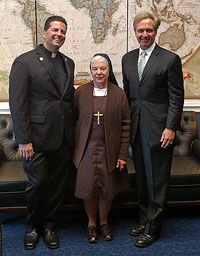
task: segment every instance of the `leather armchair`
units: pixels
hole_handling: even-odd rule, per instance
[[[175,147],[171,175],[171,180],[168,199],[168,204],[176,204],[180,205],[187,204],[200,204],[200,141],[198,138],[198,132],[195,112],[191,111],[184,111],[182,117],[181,129],[177,133],[177,143]],[[13,129],[11,117],[9,114],[0,114],[0,212],[5,211],[24,210],[26,209],[25,190],[27,183],[27,177],[22,167],[22,162],[19,155],[18,145],[16,144]],[[131,189],[118,194],[114,200],[114,206],[127,207],[136,205],[135,174],[134,168],[131,157],[131,150],[127,165],[129,172],[131,185]],[[71,172],[71,177],[66,187],[66,191],[63,200],[63,207],[81,207],[82,204],[80,200],[74,197],[74,188],[76,171],[74,168]]]
[[[171,170],[170,183],[168,195],[168,205],[194,205],[200,204],[200,141],[198,137],[198,129],[196,119],[196,113],[192,111],[184,111],[182,115],[181,125],[179,130],[177,131],[172,166]],[[131,185],[131,191],[126,191],[116,196],[115,201],[118,205],[118,203],[122,204],[126,207],[136,204],[136,189],[135,170],[133,165],[131,147],[129,153],[129,158],[127,164],[128,170],[130,175]]]

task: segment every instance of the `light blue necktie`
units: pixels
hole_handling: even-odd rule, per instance
[[[140,55],[140,59],[138,63],[138,70],[139,80],[141,80],[142,75],[145,65],[145,56],[148,54],[144,51],[142,51]]]

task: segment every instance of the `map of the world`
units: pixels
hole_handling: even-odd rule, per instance
[[[96,0],[7,0],[0,0],[0,84],[0,101],[8,101],[9,74],[12,63],[17,56],[25,52],[33,49],[38,44],[42,42],[41,34],[43,29],[43,25],[46,18],[52,15],[61,15],[68,21],[68,28],[66,40],[60,51],[72,58],[75,62],[76,67],[74,84],[79,85],[87,82],[90,78],[89,64],[90,60],[95,53],[102,52],[107,53],[112,60],[114,72],[121,87],[122,86],[121,65],[121,57],[128,51],[138,47],[133,28],[133,20],[136,13],[143,10],[151,12],[160,17],[161,24],[155,41],[161,46],[177,53],[181,58],[183,66],[183,72],[186,98],[200,98],[200,22],[199,15],[200,11],[199,0]]]

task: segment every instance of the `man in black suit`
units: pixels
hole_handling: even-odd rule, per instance
[[[43,44],[38,46],[33,50],[23,54],[15,59],[11,68],[9,93],[10,99],[10,106],[16,139],[19,145],[19,149],[23,160],[23,166],[29,181],[26,190],[27,208],[28,212],[27,221],[27,229],[24,240],[25,249],[34,249],[37,245],[41,234],[48,248],[54,249],[59,247],[59,239],[55,231],[55,222],[57,210],[61,203],[69,172],[71,168],[72,153],[74,144],[74,117],[73,113],[74,77],[74,61],[60,52],[59,49],[65,41],[67,28],[67,22],[62,16],[51,16],[45,22],[43,34]]]
[[[170,177],[170,171],[172,162],[175,133],[179,127],[183,108],[184,98],[182,67],[180,57],[176,54],[158,46],[155,42],[157,31],[160,24],[160,19],[147,12],[140,12],[135,18],[133,23],[136,37],[140,45],[140,47],[125,54],[122,59],[122,66],[124,89],[127,95],[130,105],[131,123],[131,142],[133,154],[133,159],[136,172],[137,196],[139,207],[139,223],[130,230],[130,235],[139,236],[134,245],[144,248],[151,245],[160,235],[166,206],[166,198]],[[141,70],[141,60],[143,65],[144,70]],[[146,52],[141,54],[142,50]]]

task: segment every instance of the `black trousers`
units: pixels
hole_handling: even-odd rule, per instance
[[[35,152],[31,161],[23,159],[23,165],[24,169],[27,174],[28,178],[28,184],[26,190],[26,200],[28,213],[27,220],[27,225],[33,226],[39,228],[45,225],[52,225],[55,223],[57,211],[62,202],[63,194],[66,188],[66,185],[69,173],[72,168],[72,155],[71,151],[67,145],[64,142],[57,150],[48,152]]]
[[[162,227],[166,205],[167,193],[170,180],[170,173],[173,154],[173,147],[163,149],[159,146],[156,148],[151,148],[149,145],[147,136],[144,125],[143,127],[141,123],[138,128],[135,140],[132,146],[133,154],[133,160],[136,172],[136,177],[137,197],[139,208],[139,223],[146,226],[145,232],[152,235],[156,236],[160,234]]]

